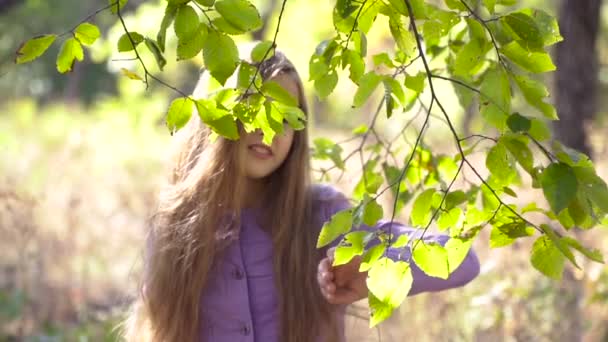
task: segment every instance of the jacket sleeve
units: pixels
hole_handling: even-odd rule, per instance
[[[480,268],[480,264],[475,252],[471,248],[460,266],[451,273],[447,279],[443,279],[427,275],[415,263],[411,258],[411,253],[409,248],[404,248],[396,249],[390,248],[387,253],[390,258],[394,260],[406,260],[410,262],[413,278],[413,282],[412,287],[408,295],[410,296],[424,292],[434,292],[463,286],[475,278],[479,274]],[[326,222],[336,213],[340,211],[351,207],[350,203],[344,195],[338,191],[326,185],[321,192],[323,195],[321,198],[322,202],[322,221]],[[418,239],[422,234],[422,230],[415,229],[407,227],[400,223],[393,221],[382,220],[373,226],[362,225],[354,228],[356,230],[375,231],[380,229],[388,233],[390,231],[396,236],[406,234],[412,239]],[[422,237],[424,242],[435,242],[444,246],[450,238],[448,235],[434,234],[426,234]],[[328,248],[337,246],[340,239],[336,239]],[[379,244],[377,239],[370,244]]]

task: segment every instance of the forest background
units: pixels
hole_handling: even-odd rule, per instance
[[[94,18],[104,37],[91,46],[82,63],[76,63],[72,72],[64,76],[56,71],[55,59],[60,46],[55,46],[39,60],[23,67],[12,64],[16,50],[23,41],[45,32],[64,32],[104,5],[96,1],[0,0],[0,167],[0,340],[115,340],[115,326],[132,297],[141,265],[141,249],[148,216],[154,208],[155,196],[161,183],[170,137],[163,118],[175,92],[153,82],[148,89],[120,72],[136,62],[122,60],[114,44],[123,32],[113,16],[104,12]],[[409,298],[394,317],[376,329],[368,330],[365,304],[357,305],[350,309],[350,332],[360,340],[396,341],[403,337],[417,341],[551,341],[608,340],[608,271],[603,264],[583,262],[582,271],[568,267],[560,283],[542,276],[530,266],[527,241],[496,250],[481,238],[474,243],[483,263],[480,277],[464,289]],[[551,51],[559,71],[544,76],[561,119],[553,131],[563,143],[592,155],[599,175],[605,179],[608,172],[608,95],[608,4],[597,1],[551,1],[521,0],[516,7],[537,7],[559,17],[565,41]],[[332,34],[332,2],[293,0],[286,8],[277,45],[292,59],[304,79],[308,79],[309,58],[318,43]],[[354,109],[349,108],[354,86],[343,81],[326,101],[314,96],[312,81],[305,84],[313,110],[312,135],[342,142],[362,123],[369,122],[375,110],[373,103],[358,110],[357,120],[353,120]],[[123,14],[132,28],[154,35],[163,13],[163,1],[130,1]],[[168,63],[162,77],[177,88],[191,91],[201,66],[193,62]],[[278,1],[254,1],[266,24],[264,29],[245,39],[272,39]],[[456,114],[453,120],[463,132],[491,132],[472,108]],[[577,236],[587,246],[606,251],[608,236],[605,228]],[[367,38],[369,54],[387,49],[389,33],[381,32]],[[435,129],[424,138],[433,150],[449,149],[441,129]],[[456,107],[458,100],[450,84],[439,87],[445,106]],[[361,172],[334,180],[347,192],[352,190]],[[383,134],[391,136],[394,122],[389,120],[379,123]],[[535,193],[518,193],[519,200],[545,201]],[[524,113],[529,107],[523,102],[515,106]],[[357,148],[346,144],[343,150]]]

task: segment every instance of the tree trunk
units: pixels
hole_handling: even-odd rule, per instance
[[[556,98],[556,106],[560,119],[554,126],[556,138],[568,146],[590,155],[592,151],[585,130],[585,123],[593,118],[597,110],[597,75],[598,65],[596,53],[596,42],[598,34],[601,0],[562,0],[559,16],[559,24],[564,41],[557,45],[556,54],[556,62],[557,66],[555,90]]]

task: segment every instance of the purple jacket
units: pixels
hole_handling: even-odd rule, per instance
[[[202,296],[200,305],[201,315],[201,324],[205,321],[205,329],[201,329],[201,341],[210,342],[278,342],[278,331],[279,317],[277,292],[273,278],[273,249],[270,235],[256,223],[254,210],[247,209],[242,212],[240,236],[227,247],[210,277],[207,287]],[[413,283],[409,296],[421,292],[436,291],[462,286],[477,276],[479,269],[479,263],[475,253],[471,251],[457,270],[453,272],[447,280],[428,276],[412,263]],[[330,186],[314,186],[316,206],[322,222],[329,220],[334,213],[349,207],[349,203],[343,195]],[[392,232],[411,235],[416,231],[393,222]],[[436,241],[444,245],[449,236],[426,236],[425,241]],[[381,222],[373,228],[386,229],[389,222]],[[338,321],[343,324],[343,311]],[[389,253],[394,258],[398,257],[396,253]],[[403,252],[401,258],[410,257]]]

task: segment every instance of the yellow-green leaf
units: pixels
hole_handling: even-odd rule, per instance
[[[33,38],[27,41],[17,50],[16,55],[15,63],[20,64],[32,61],[41,56],[50,46],[56,39],[57,35],[53,34],[47,34],[49,35],[44,35]]]
[[[343,210],[333,215],[329,222],[326,222],[323,226],[319,235],[317,243],[317,248],[324,247],[332,242],[341,235],[349,231],[352,225],[353,219],[352,213],[353,215],[352,209],[346,209],[348,210]]]
[[[378,310],[378,304],[382,303],[383,310],[391,311],[399,306],[407,296],[411,288],[413,282],[413,278],[410,265],[404,261],[396,262],[388,258],[382,258],[376,262],[368,272],[367,285],[370,292],[379,301],[370,303],[371,316],[370,325],[375,325],[387,317],[386,312],[382,315]]]
[[[203,47],[203,57],[205,65],[211,74],[220,84],[224,85],[226,81],[235,71],[239,63],[239,55],[237,47],[232,38],[216,31],[210,31]]]
[[[215,2],[215,8],[220,15],[229,23],[234,26],[245,31],[251,31],[259,29],[263,24],[262,20],[258,11],[253,4],[246,0],[220,0]]]
[[[71,71],[75,62],[75,60],[82,61],[84,57],[84,54],[82,46],[75,38],[68,38],[63,44],[58,55],[57,60],[57,70],[61,73],[65,73]]]
[[[425,243],[421,241],[418,244],[414,243],[415,247],[412,255],[415,262],[418,267],[429,276],[438,277],[443,279],[447,279],[449,275],[448,253],[444,247],[435,243]]]
[[[125,76],[133,80],[138,80],[143,81],[143,80],[140,76],[133,72],[125,68],[121,68],[121,73]]]
[[[119,38],[117,45],[119,52],[125,52],[133,50],[135,46],[139,45],[144,39],[143,35],[136,32],[131,32],[125,33]]]
[[[193,110],[193,102],[188,98],[184,97],[180,97],[172,101],[167,114],[166,121],[167,126],[172,133],[177,131],[183,127],[190,120]]]
[[[175,33],[178,38],[183,39],[188,37],[194,34],[199,28],[201,22],[197,13],[191,6],[187,5],[183,5],[178,8],[174,21],[174,29]]]
[[[77,40],[81,43],[85,45],[91,45],[100,37],[100,33],[99,29],[96,25],[86,22],[81,24],[75,29],[74,33]]]

